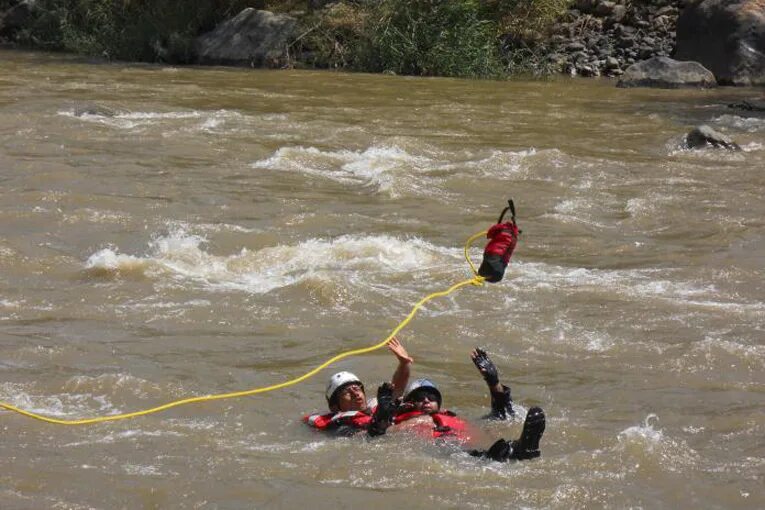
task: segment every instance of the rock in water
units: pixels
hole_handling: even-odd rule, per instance
[[[680,62],[667,57],[655,57],[636,63],[627,68],[624,74],[617,84],[618,87],[690,88],[707,88],[716,87],[717,83],[713,74],[697,62]]]
[[[702,125],[695,128],[686,135],[686,146],[691,149],[702,148],[710,146],[716,148],[722,148],[736,151],[740,150],[740,146],[734,142],[727,136],[714,130],[706,125]]]

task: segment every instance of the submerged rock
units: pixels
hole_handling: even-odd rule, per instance
[[[107,107],[101,105],[89,103],[82,103],[74,106],[73,113],[75,116],[80,117],[87,115],[95,116],[112,117],[116,116],[119,112]]]
[[[286,15],[248,8],[242,11],[235,17],[220,24],[212,31],[198,37],[193,43],[197,62],[201,64],[259,67],[276,67],[286,63],[288,45],[294,37],[297,23],[296,18]]]
[[[706,125],[702,125],[695,128],[686,135],[686,146],[692,149],[708,147],[721,148],[737,151],[740,150],[740,146],[734,142],[727,136],[714,130],[710,127]]]
[[[704,0],[699,2],[689,4],[681,13],[677,23],[677,41],[676,58],[697,61],[712,71],[720,84],[745,85],[765,85],[765,0]]]
[[[627,68],[624,74],[617,84],[618,87],[691,88],[707,88],[716,87],[717,83],[713,74],[697,62],[680,62],[667,57],[655,57],[636,63]]]
[[[739,103],[733,103],[727,105],[730,108],[738,109],[751,112],[765,112],[765,101],[753,100],[744,100]]]

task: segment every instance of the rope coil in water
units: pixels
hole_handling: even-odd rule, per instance
[[[148,409],[127,413],[80,419],[67,420],[54,418],[25,410],[4,402],[0,402],[0,407],[5,409],[36,420],[59,425],[84,425],[123,420],[151,414],[188,404],[243,397],[272,391],[288,387],[299,383],[313,376],[330,365],[338,361],[349,357],[368,353],[382,348],[413,319],[419,309],[426,303],[434,298],[447,296],[460,288],[470,285],[481,286],[485,279],[480,276],[469,256],[469,248],[474,240],[485,235],[487,231],[482,231],[470,237],[466,242],[464,249],[464,254],[474,276],[469,279],[457,283],[445,290],[429,294],[416,303],[408,314],[392,331],[385,339],[376,344],[369,347],[346,351],[335,356],[302,375],[293,379],[277,384],[241,391],[192,397],[174,401]]]

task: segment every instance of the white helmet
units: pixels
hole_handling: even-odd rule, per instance
[[[404,392],[403,399],[405,401],[409,401],[413,393],[421,389],[426,389],[433,392],[436,396],[440,408],[442,401],[442,396],[435,383],[434,383],[428,379],[422,378],[410,382],[407,386]]]
[[[353,383],[358,384],[363,388],[363,384],[355,374],[345,371],[344,371],[333,374],[329,379],[325,394],[328,403],[331,403],[336,392],[342,387]]]

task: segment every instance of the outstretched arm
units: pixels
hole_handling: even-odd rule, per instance
[[[409,356],[406,350],[397,337],[393,337],[389,342],[387,346],[390,351],[395,355],[398,360],[398,365],[392,377],[391,382],[394,388],[393,395],[393,399],[401,397],[408,383],[410,375],[410,367],[414,360]]]
[[[498,419],[504,419],[515,414],[512,403],[510,388],[499,383],[499,378],[497,369],[493,362],[489,359],[488,355],[482,348],[475,348],[471,353],[470,357],[486,382],[490,392],[491,398],[491,412],[490,417]]]

